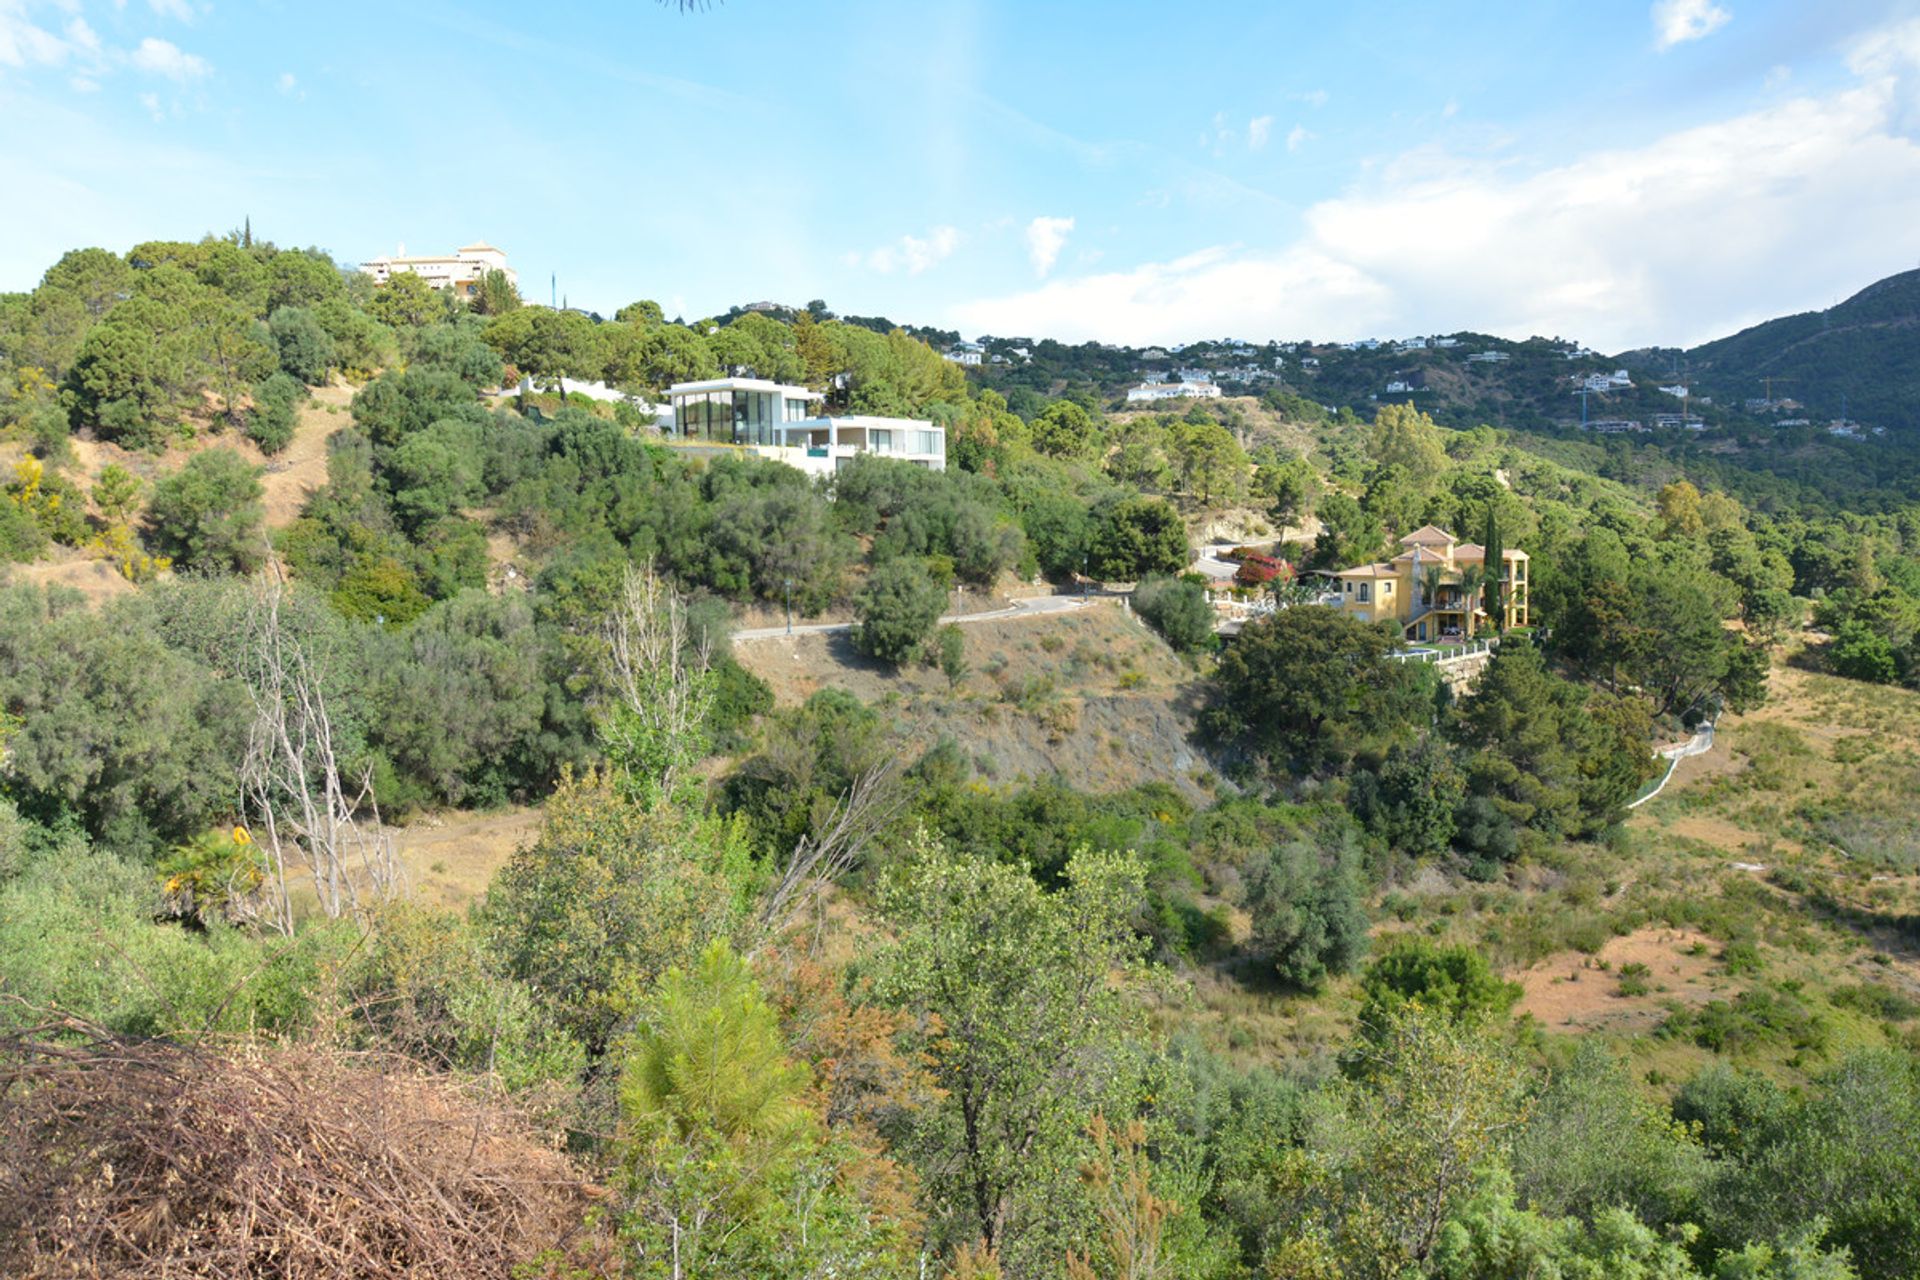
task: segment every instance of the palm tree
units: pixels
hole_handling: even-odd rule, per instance
[[[1479,597],[1487,581],[1487,575],[1481,566],[1468,566],[1461,571],[1460,589],[1465,617],[1465,632],[1468,637],[1472,636],[1474,624],[1474,612],[1479,606]]]
[[[1436,564],[1424,568],[1421,577],[1421,585],[1424,593],[1425,609],[1430,610],[1436,606],[1445,571],[1442,565]]]

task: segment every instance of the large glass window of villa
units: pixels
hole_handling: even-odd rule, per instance
[[[697,421],[697,431],[693,433],[700,439],[708,441],[727,441],[731,439],[730,415],[723,404],[716,401],[715,395],[711,393],[701,393],[698,400]]]
[[[768,397],[761,393],[746,391],[734,391],[733,396],[733,439],[736,443],[764,445],[772,442],[766,402]]]

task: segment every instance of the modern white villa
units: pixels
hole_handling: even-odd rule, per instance
[[[1221,398],[1223,393],[1218,385],[1209,381],[1186,381],[1159,383],[1143,383],[1128,390],[1126,397],[1127,403],[1147,403],[1185,398]]]
[[[832,475],[855,456],[871,453],[939,471],[946,469],[945,431],[929,421],[859,415],[828,416],[821,411],[822,394],[803,387],[750,378],[731,377],[675,384],[667,392],[672,413],[669,434],[678,442],[736,447],[782,462],[814,475]]]
[[[463,296],[469,296],[490,270],[500,270],[517,288],[517,273],[509,267],[505,253],[483,241],[457,249],[454,254],[443,256],[406,256],[403,244],[395,256],[383,256],[359,264],[360,271],[373,277],[376,284],[385,285],[394,274],[415,273],[434,288],[451,289]]]

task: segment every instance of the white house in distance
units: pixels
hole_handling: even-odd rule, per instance
[[[360,271],[373,277],[377,284],[385,285],[394,274],[406,272],[418,275],[435,289],[452,289],[463,297],[470,296],[489,270],[500,270],[517,289],[517,274],[509,267],[503,251],[483,241],[457,249],[451,256],[408,257],[402,244],[395,256],[376,258],[360,264]]]
[[[1609,392],[1615,390],[1632,388],[1633,384],[1627,369],[1620,369],[1611,374],[1599,373],[1588,374],[1583,378],[1576,376],[1575,380],[1580,388],[1590,392]]]
[[[735,447],[785,463],[812,475],[830,476],[861,453],[892,458],[937,471],[946,470],[945,429],[923,420],[857,415],[829,416],[819,411],[823,395],[806,388],[757,379],[731,377],[672,385],[667,394],[672,413],[668,434],[678,442]]]
[[[1212,382],[1184,381],[1168,383],[1144,383],[1128,390],[1126,397],[1128,403],[1146,403],[1186,398],[1220,398],[1223,393],[1218,385]]]

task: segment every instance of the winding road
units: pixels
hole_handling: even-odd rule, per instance
[[[939,619],[940,624],[967,624],[1074,611],[1086,606],[1100,597],[1051,595],[1018,599],[1006,608],[983,612],[947,615]],[[789,632],[786,626],[747,629],[735,632],[732,637],[735,642],[785,637],[789,635],[818,634],[847,631],[854,627],[852,622],[831,623],[796,623]]]

